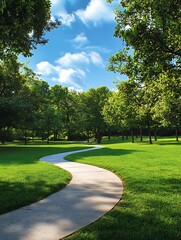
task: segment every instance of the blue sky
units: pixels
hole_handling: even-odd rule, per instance
[[[45,46],[38,46],[36,50],[33,52],[34,56],[25,60],[29,62],[28,64],[32,69],[38,73],[52,86],[56,84],[60,84],[71,89],[81,90],[85,91],[92,87],[96,88],[100,86],[106,86],[111,89],[115,88],[114,79],[125,79],[125,76],[120,76],[106,70],[110,56],[118,51],[122,46],[121,40],[114,37],[114,28],[116,24],[114,20],[114,15],[113,10],[119,1],[115,0],[113,4],[109,4],[104,0],[51,0],[52,4],[52,18],[57,18],[62,21],[62,25],[59,28],[52,31],[45,36],[50,40]]]

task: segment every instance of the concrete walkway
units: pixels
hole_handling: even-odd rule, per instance
[[[110,172],[101,168],[88,165],[65,161],[63,158],[67,155],[77,152],[81,152],[93,150],[100,147],[96,146],[95,148],[65,153],[57,154],[41,158],[40,160],[52,163],[68,171],[72,174],[72,180],[64,189],[36,203],[0,216],[0,240],[57,240],[62,238],[93,222],[98,219],[114,207],[116,203],[120,200],[122,194],[123,188],[121,180],[117,176]]]

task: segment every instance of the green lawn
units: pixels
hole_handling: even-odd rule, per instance
[[[64,170],[50,164],[39,161],[38,160],[40,157],[57,153],[82,149],[85,146],[78,144],[48,144],[50,145],[38,143],[25,146],[21,144],[8,144],[0,147],[0,214],[2,214],[37,201],[57,191],[67,185],[71,178],[70,174]]]
[[[150,146],[147,142],[141,143],[137,142],[133,144],[128,142],[119,143],[120,139],[109,142],[111,143],[104,144],[106,148],[93,151],[71,155],[67,159],[100,166],[108,169],[114,172],[123,180],[124,188],[124,192],[123,197],[119,204],[110,212],[104,216],[98,221],[65,239],[69,240],[143,240],[181,240],[181,143],[177,142],[173,139],[162,139]],[[70,179],[70,175],[66,172],[52,165],[38,161],[40,157],[60,152],[77,150],[86,146],[78,144],[44,144],[40,143],[26,146],[14,144],[10,145],[0,146],[0,212],[1,214],[36,201],[65,186]]]
[[[67,159],[99,166],[106,168],[114,172],[123,180],[124,186],[124,192],[123,197],[119,204],[110,212],[104,216],[98,221],[65,239],[69,240],[129,240],[181,240],[181,144],[171,139],[163,139],[151,145],[146,142],[142,143],[137,142],[133,144],[128,142],[122,143],[106,144],[104,149],[88,152],[76,154],[67,157]]]

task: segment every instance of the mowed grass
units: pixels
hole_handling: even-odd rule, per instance
[[[163,139],[151,145],[146,142],[142,143],[137,142],[133,144],[128,142],[122,143],[106,144],[104,149],[71,155],[65,158],[71,160],[96,165],[110,170],[118,175],[122,179],[124,186],[124,193],[122,199],[115,208],[105,215],[99,220],[65,239],[70,240],[155,240],[181,240],[181,144],[171,139]]]
[[[25,146],[21,144],[8,144],[0,147],[0,214],[3,214],[13,210],[37,201],[44,198],[49,195],[59,190],[67,185],[71,178],[70,174],[64,170],[52,165],[52,164],[42,162],[38,160],[40,157],[57,153],[78,150],[84,148],[85,146],[78,144],[45,144],[39,143]]]

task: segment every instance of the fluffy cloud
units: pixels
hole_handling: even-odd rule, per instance
[[[83,64],[89,64],[90,61],[88,56],[87,53],[83,52],[78,53],[70,54],[72,53],[66,53],[63,57],[59,58],[56,62],[62,66],[67,67],[72,67]]]
[[[81,47],[87,44],[88,43],[88,39],[86,35],[83,33],[81,33],[77,35],[72,41],[73,44],[75,44],[75,47]]]
[[[50,63],[47,61],[43,61],[39,63],[36,65],[37,71],[37,73],[41,74],[45,79],[55,81],[53,82],[58,82],[65,85],[73,87],[77,89],[81,89],[84,84],[85,79],[91,65],[95,65],[99,67],[103,67],[104,65],[103,60],[100,54],[97,52],[91,51],[93,52],[85,52],[71,53],[67,53],[56,61],[54,65]]]
[[[78,9],[77,11],[70,13],[68,13],[66,8],[66,4],[68,1],[71,5],[73,0],[69,1],[70,0],[51,0],[52,8],[52,13],[53,15],[58,17],[61,22],[62,20],[62,24],[69,26],[71,26],[72,23],[76,21],[76,17],[80,19],[84,24],[88,25],[90,23],[94,23],[92,24],[96,25],[101,22],[109,22],[114,20],[114,16],[113,9],[115,5],[115,2],[120,2],[116,0],[112,4],[108,4],[105,0],[90,0],[86,8],[84,9]]]
[[[61,83],[71,84],[77,87],[79,87],[79,86],[76,82],[76,81],[74,82],[75,79],[81,80],[86,77],[84,76],[86,75],[84,71],[80,69],[77,69],[70,68],[66,69],[59,69],[59,76],[58,81]]]
[[[89,53],[85,52],[81,52],[79,53],[73,53],[75,54],[70,53],[66,53],[63,57],[59,58],[56,62],[62,66],[65,67],[73,67],[82,65],[86,65],[91,64],[91,63],[95,65],[104,66],[103,60],[101,56],[98,52],[91,52]]]
[[[106,22],[113,21],[114,19],[114,15],[113,10],[109,7],[111,6],[107,4],[105,0],[91,0],[87,6],[85,10],[83,8],[75,12],[76,16],[86,25],[91,22],[92,23],[95,25],[98,25],[96,24],[103,21]]]
[[[66,10],[65,6],[66,0],[51,0],[51,10],[53,17],[52,17],[53,19],[55,15],[62,23],[63,24],[68,26],[72,26],[71,25],[76,19],[75,20],[75,15],[72,13],[68,13]]]
[[[66,12],[61,12],[57,13],[57,15],[59,19],[62,23],[63,24],[68,26],[72,26],[71,25],[75,20],[75,15],[73,14],[69,14]]]
[[[53,65],[46,61],[43,61],[41,62],[36,65],[37,69],[37,73],[39,74],[46,75],[50,75],[50,74],[55,72],[56,70],[56,69]]]

